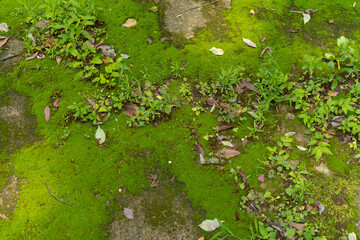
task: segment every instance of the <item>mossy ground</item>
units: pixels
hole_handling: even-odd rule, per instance
[[[113,220],[114,202],[119,188],[126,189],[127,194],[139,194],[145,189],[149,189],[148,177],[154,169],[160,168],[162,173],[176,176],[177,180],[184,184],[183,189],[195,210],[194,218],[199,224],[201,220],[217,218],[225,221],[226,225],[240,236],[246,238],[249,233],[248,227],[253,217],[239,210],[238,202],[240,197],[233,179],[229,173],[229,168],[240,166],[248,177],[248,183],[259,189],[259,184],[256,176],[265,172],[260,163],[266,159],[266,147],[274,145],[281,132],[278,128],[285,118],[274,112],[270,126],[266,127],[259,140],[250,142],[238,157],[232,158],[224,167],[197,165],[198,155],[194,150],[195,139],[191,129],[195,129],[205,150],[211,148],[210,143],[202,138],[207,135],[215,135],[214,127],[217,123],[217,114],[207,113],[196,116],[190,104],[174,110],[170,119],[157,125],[138,128],[130,128],[126,126],[127,116],[121,113],[102,127],[107,133],[107,141],[100,147],[94,139],[95,127],[89,123],[65,123],[64,117],[68,112],[67,106],[75,102],[80,102],[98,90],[90,83],[72,80],[76,72],[48,59],[24,62],[0,75],[0,94],[15,91],[28,96],[32,103],[30,110],[37,120],[36,132],[40,140],[36,145],[23,147],[10,157],[3,152],[1,156],[1,172],[5,176],[12,174],[24,179],[16,209],[8,221],[0,221],[0,239],[104,239],[108,238],[110,224]],[[162,29],[163,19],[161,11],[154,13],[148,9],[155,4],[151,1],[144,2],[103,0],[95,3],[105,9],[98,12],[98,17],[106,22],[108,33],[107,42],[113,45],[117,52],[132,56],[127,61],[134,75],[143,82],[163,83],[168,79],[163,75],[171,75],[170,66],[176,62],[187,62],[183,75],[190,81],[212,81],[222,69],[239,66],[245,66],[249,74],[255,71],[263,60],[258,58],[264,46],[270,46],[281,70],[288,71],[293,63],[300,68],[302,55],[320,53],[335,45],[337,37],[342,35],[359,41],[358,28],[360,17],[352,6],[353,1],[257,1],[233,1],[231,10],[219,11],[206,28],[199,30],[193,40],[160,41],[161,37],[171,35]],[[331,205],[332,198],[325,189],[319,187],[322,183],[330,186],[330,193],[346,195],[345,202],[353,202],[353,178],[358,177],[359,167],[347,164],[351,152],[334,139],[331,143],[333,151],[339,154],[325,158],[329,168],[343,177],[313,177],[316,194],[322,194],[321,201]],[[12,27],[7,35],[21,34],[24,27],[21,23],[27,11],[15,9],[22,6],[19,2],[1,0],[0,19]],[[44,117],[44,108],[52,103],[54,94],[61,94],[60,108],[51,110],[50,122],[46,123]],[[247,127],[252,124],[249,116],[249,122],[237,126],[237,131],[227,130],[228,134],[238,141],[249,133]],[[308,8],[319,9],[304,26],[302,16],[288,10],[304,10]],[[285,120],[286,131],[300,131],[302,127],[300,121]],[[313,171],[314,162],[309,155],[296,151],[297,156],[306,163],[309,171]],[[122,28],[121,24],[130,16],[139,20],[137,26],[130,29]],[[46,180],[53,194],[73,204],[74,208],[56,201],[50,196],[46,187]],[[340,204],[331,208],[326,223],[331,224],[339,210]],[[258,42],[258,48],[250,48],[244,45],[241,38],[248,38]],[[216,57],[209,50],[213,46],[224,49],[225,55]],[[177,94],[180,78],[170,85],[169,91]],[[352,205],[348,204],[351,214],[351,219],[357,215]],[[151,46],[145,41],[149,36],[155,41]],[[300,33],[290,33],[290,29],[300,29]],[[6,184],[6,178],[1,177],[2,186]],[[331,17],[335,22],[331,25],[327,22]],[[255,16],[250,14],[252,7],[256,12]],[[354,230],[354,224],[349,224],[349,230]],[[265,42],[260,45],[259,40],[265,37]],[[38,70],[33,69],[28,66],[39,66]],[[208,216],[200,215],[204,209]],[[110,209],[105,203],[110,200]],[[64,131],[70,133],[64,137]],[[28,6],[37,1],[29,2]],[[302,145],[301,139],[296,140]]]

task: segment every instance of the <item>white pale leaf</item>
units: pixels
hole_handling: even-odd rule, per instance
[[[126,54],[120,54],[123,59],[127,59],[131,57],[130,56]]]
[[[134,219],[134,217],[133,213],[134,213],[133,209],[129,208],[124,208],[124,213],[125,217],[127,217],[129,219]]]
[[[304,23],[305,25],[310,19],[310,14],[304,13],[303,13]]]
[[[251,47],[256,48],[256,44],[250,40],[248,39],[243,38],[244,43],[248,46]]]
[[[288,132],[283,135],[287,136],[291,136],[295,135],[295,132]]]
[[[207,232],[213,231],[219,227],[220,225],[218,221],[216,220],[218,219],[213,219],[215,220],[206,220],[202,222],[199,226],[199,227],[205,231],[209,231]]]
[[[105,142],[106,136],[105,132],[100,128],[100,127],[99,125],[95,135],[95,139],[99,140],[99,144],[101,144]]]
[[[204,158],[203,154],[199,154],[200,158],[200,164],[205,164],[206,163],[206,159]]]
[[[213,47],[213,48],[210,49],[210,51],[216,55],[223,55],[224,53],[224,51],[222,49]]]
[[[307,151],[308,149],[301,146],[297,146],[298,149],[302,151]]]

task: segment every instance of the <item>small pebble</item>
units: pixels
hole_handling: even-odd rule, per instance
[[[329,19],[328,22],[329,24],[333,24],[334,23],[334,19]]]

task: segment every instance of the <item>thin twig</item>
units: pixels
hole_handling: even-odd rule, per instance
[[[198,6],[194,7],[184,10],[177,15],[176,18],[180,17],[181,15],[189,11],[200,8],[204,7],[208,5],[211,5],[219,1],[220,0],[216,0],[210,3],[208,3]]]
[[[62,200],[51,193],[48,185],[48,179],[46,182],[47,189],[50,195],[56,199],[57,200],[63,203],[71,206],[74,207],[73,204],[62,201]]]
[[[291,10],[288,12],[294,13],[301,14],[305,13],[302,11],[298,11]]]
[[[264,54],[268,49],[269,52],[271,56],[273,53],[272,49],[268,46],[267,47],[263,49],[260,55],[260,58],[262,58]]]

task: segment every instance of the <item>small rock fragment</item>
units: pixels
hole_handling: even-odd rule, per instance
[[[329,24],[333,24],[334,23],[334,19],[329,19],[328,22]]]
[[[0,32],[8,32],[9,30],[8,29],[8,25],[5,23],[1,23],[0,26]]]
[[[149,36],[146,40],[148,44],[148,45],[152,45],[154,42],[152,38],[150,37]]]
[[[286,116],[287,119],[294,120],[296,118],[294,114],[290,113],[287,113]]]
[[[261,183],[265,182],[265,178],[264,174],[261,174],[257,176],[257,177],[260,183],[261,181]]]

